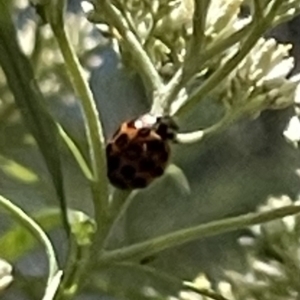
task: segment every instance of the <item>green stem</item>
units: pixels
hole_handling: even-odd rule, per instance
[[[71,138],[66,132],[60,124],[57,124],[58,129],[60,136],[65,143],[68,148],[71,152],[79,166],[83,173],[85,177],[89,180],[93,180],[93,175],[91,170],[83,155],[75,143]]]
[[[205,47],[205,36],[206,18],[207,12],[209,5],[210,0],[194,0],[195,8],[193,18],[193,33],[190,41],[187,48],[187,53],[186,58],[184,62],[184,72],[189,69],[196,70],[194,69],[199,67],[195,63],[195,56],[199,61],[199,56],[201,56],[202,51]],[[186,73],[190,73],[188,70]]]
[[[181,133],[176,135],[176,142],[180,143],[181,144],[186,144],[199,142],[211,137],[225,130],[241,116],[241,114],[235,113],[234,112],[230,113],[229,112],[225,114],[225,115],[220,121],[213,125],[205,129],[188,133]]]
[[[128,24],[126,20],[119,10],[109,1],[105,0],[101,6],[101,7],[105,12],[124,40],[133,58],[137,64],[137,69],[140,70],[141,75],[145,82],[146,88],[152,93],[160,90],[163,86],[162,81],[158,73],[148,55],[141,44],[138,39],[130,29]]]
[[[119,221],[124,215],[128,208],[131,204],[133,199],[138,191],[124,191],[118,190],[116,189],[112,197],[112,201],[110,209],[110,219],[111,225],[108,233],[104,243],[104,248],[106,247],[111,235],[113,232],[115,227],[118,223]]]
[[[35,139],[40,150],[52,179],[60,205],[65,229],[69,235],[69,227],[67,217],[67,203],[64,191],[64,181],[61,164],[59,146],[59,138],[55,121],[45,105],[45,101],[37,83],[33,68],[29,61],[20,48],[17,38],[17,33],[10,12],[10,1],[0,0],[0,65],[5,75],[7,84],[11,91],[14,97],[14,102],[17,106],[23,118],[25,124]]]
[[[264,15],[264,14],[261,1],[259,0],[255,0],[253,1],[254,3],[254,9],[255,13],[254,14],[254,19],[255,17],[257,21],[258,21],[265,16]]]
[[[195,9],[193,19],[193,28],[194,28],[192,36],[192,54],[196,54],[205,46],[204,43],[203,45],[205,36],[206,18],[208,9],[210,4],[210,0],[195,0]]]
[[[118,215],[123,206],[126,202],[126,200],[129,196],[131,192],[130,190],[125,190],[115,189],[112,195],[112,200],[111,200],[109,212],[110,212],[110,218],[111,220],[115,220],[117,215]]]
[[[78,245],[75,243],[73,243],[72,248],[70,252],[70,256],[68,257],[69,263],[66,265],[70,268],[66,270],[66,277],[64,277],[63,283],[60,287],[60,289],[55,300],[64,300],[73,299],[84,282],[83,277],[84,274],[88,265],[89,260],[91,252],[89,247],[85,245]]]
[[[171,104],[178,95],[180,91],[184,86],[184,82],[182,81],[183,75],[183,68],[180,68],[175,74],[166,86],[157,92],[154,96],[153,102],[151,108],[151,113],[155,115],[166,114],[168,115],[170,112],[170,108]]]
[[[199,72],[200,72],[204,69],[207,64],[208,60],[210,60],[231,47],[240,41],[243,37],[247,36],[252,29],[254,24],[250,23],[246,25],[242,28],[243,29],[238,30],[228,37],[221,40],[217,40],[208,45],[205,51],[201,57],[201,60],[198,73]]]
[[[51,285],[53,279],[59,271],[59,269],[55,251],[47,235],[39,225],[20,208],[7,199],[0,195],[0,206],[6,210],[18,223],[26,228],[45,248],[47,255],[49,266],[49,271],[48,275],[47,286]]]
[[[106,174],[105,143],[103,131],[99,120],[99,116],[93,96],[87,82],[84,78],[83,71],[74,50],[69,41],[64,28],[55,24],[52,24],[52,28],[58,43],[71,77],[73,84],[73,86],[78,95],[81,102],[85,117],[86,130],[89,146],[93,175],[92,187],[95,215],[98,231],[97,235],[98,245],[96,246],[101,246],[101,242],[104,240],[106,232],[106,226],[108,203],[108,180]]]
[[[86,80],[85,80],[83,71],[77,56],[70,42],[65,30],[63,23],[63,11],[61,2],[57,2],[55,7],[48,7],[48,14],[49,21],[69,72],[74,89],[79,97],[84,114],[86,133],[89,147],[92,176],[91,184],[92,196],[94,207],[94,212],[97,229],[96,235],[94,234],[92,243],[85,247],[85,253],[96,253],[101,252],[109,227],[108,203],[109,193],[108,189],[109,185],[106,173],[105,143],[103,131],[100,121],[98,111],[91,91]],[[63,289],[59,291],[58,299],[66,297],[71,298],[75,295],[78,290],[81,278],[83,274],[93,267],[93,261],[90,255],[83,255],[83,260],[79,259],[79,264],[69,261],[66,268],[66,273],[63,282]],[[57,9],[56,13],[53,9]]]
[[[281,218],[299,213],[300,213],[300,206],[296,205],[292,205],[265,212],[250,213],[236,217],[234,217],[199,225],[191,228],[181,230],[158,237],[154,238],[150,240],[119,249],[105,252],[100,258],[100,263],[105,264],[109,264],[113,262],[135,259],[140,259],[183,244],[189,242],[203,238],[245,228],[254,225],[272,221]]]

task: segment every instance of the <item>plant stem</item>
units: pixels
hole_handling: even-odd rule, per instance
[[[88,140],[93,174],[92,187],[95,216],[98,231],[97,233],[98,247],[105,238],[108,204],[108,180],[106,174],[105,143],[102,127],[99,120],[99,116],[93,96],[87,82],[84,78],[83,71],[74,50],[69,41],[64,28],[55,24],[52,24],[52,28],[72,79],[73,86],[78,95],[81,102],[85,117],[86,132]]]
[[[181,230],[158,237],[149,240],[116,250],[108,251],[100,256],[100,263],[105,264],[109,264],[113,262],[128,260],[133,259],[137,260],[157,253],[167,249],[182,245],[182,244],[203,238],[245,228],[254,225],[272,221],[281,218],[299,213],[300,213],[300,205],[292,205],[265,212],[250,213],[236,217],[228,218],[221,220],[212,222]]]
[[[133,58],[136,62],[138,68],[145,83],[147,89],[152,93],[160,90],[163,86],[162,81],[158,73],[148,55],[141,44],[138,39],[130,29],[128,24],[126,20],[119,10],[109,1],[105,0],[102,4],[101,7],[106,13],[109,18],[110,18],[112,23],[116,28],[124,40]]]
[[[79,97],[82,107],[84,113],[86,134],[89,147],[91,168],[92,172],[91,188],[95,219],[98,231],[94,234],[92,243],[85,247],[84,253],[96,253],[101,252],[109,227],[108,202],[109,198],[108,181],[106,174],[105,141],[102,127],[100,121],[98,111],[92,93],[84,76],[83,71],[75,52],[67,36],[63,23],[63,12],[61,8],[61,2],[57,2],[57,7],[48,7],[49,15],[49,21],[69,72],[74,89]],[[66,273],[62,284],[63,286],[57,295],[57,299],[71,298],[77,293],[82,280],[82,275],[93,267],[93,262],[90,255],[84,254],[79,264],[69,261],[66,267]],[[55,15],[54,8],[58,8]]]
[[[261,0],[256,0],[252,1],[254,2],[254,12],[255,10],[254,19],[255,17],[258,22],[262,17],[263,19],[264,15],[262,5],[260,1]]]
[[[24,120],[24,124],[30,131],[36,141],[52,179],[59,202],[66,231],[69,235],[69,227],[67,217],[67,202],[64,191],[64,180],[62,172],[60,152],[59,149],[59,137],[55,120],[49,112],[45,104],[45,100],[37,83],[33,68],[31,64],[20,48],[17,38],[17,32],[10,13],[10,1],[0,0],[0,64],[6,79],[7,84],[11,91],[14,97],[14,102],[20,111]]]
[[[176,135],[176,142],[183,144],[187,144],[199,142],[211,137],[225,130],[226,129],[239,118],[240,114],[232,112],[233,113],[227,112],[223,118],[220,121],[213,125],[205,129],[188,133],[181,133]]]
[[[123,190],[115,189],[113,194],[112,196],[112,200],[110,204],[110,210],[109,208],[110,216],[111,220],[115,220],[116,218],[123,206],[126,202],[127,198],[130,196],[131,190]]]
[[[183,68],[180,68],[175,74],[166,86],[157,92],[153,100],[153,102],[151,108],[151,113],[155,115],[165,114],[168,115],[170,111],[170,108],[171,104],[177,96],[183,87],[182,77],[183,73]]]
[[[64,277],[63,283],[60,287],[59,294],[58,292],[55,300],[64,300],[73,299],[78,292],[78,291],[83,284],[83,275],[86,270],[87,265],[91,254],[90,249],[87,245],[78,245],[73,242],[72,248],[70,252],[70,256],[67,258],[71,261],[67,265],[71,268],[65,272],[68,277]]]
[[[205,40],[205,34],[206,18],[207,12],[209,5],[210,0],[194,0],[195,8],[193,18],[193,31],[190,42],[187,47],[187,53],[186,58],[184,62],[184,74],[186,70],[193,69],[197,68],[197,64],[195,64],[195,56],[198,60],[202,60],[199,56],[201,57],[202,49],[206,48],[204,44]],[[189,71],[186,72],[189,73]]]
[[[112,201],[110,209],[110,219],[111,225],[108,233],[104,243],[104,248],[106,247],[111,235],[113,232],[115,227],[118,223],[121,218],[123,217],[135,196],[138,192],[136,191],[127,191],[115,190]]]
[[[77,147],[75,143],[71,138],[66,132],[61,125],[57,124],[58,130],[61,137],[72,154],[83,173],[85,177],[89,180],[93,180],[93,176],[92,172],[79,148]]]

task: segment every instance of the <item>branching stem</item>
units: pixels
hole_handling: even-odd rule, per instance
[[[144,258],[160,252],[164,250],[172,248],[204,237],[213,236],[224,233],[245,228],[254,225],[271,221],[291,215],[300,213],[300,206],[296,205],[293,205],[264,212],[251,213],[239,216],[211,222],[206,224],[202,224],[191,228],[184,229],[174,232],[126,247],[120,249],[109,251],[103,254],[100,259],[100,263],[105,264],[109,264],[113,262],[135,259],[135,260]]]

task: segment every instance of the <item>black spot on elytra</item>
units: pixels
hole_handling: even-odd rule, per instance
[[[140,137],[146,138],[147,137],[150,135],[151,129],[149,128],[142,128],[138,130],[137,136]]]
[[[128,165],[124,165],[121,169],[120,171],[121,175],[125,177],[127,179],[132,179],[134,176],[136,172],[135,168],[132,166]]]
[[[169,157],[169,155],[167,151],[165,150],[159,153],[159,158],[160,162],[164,163],[168,161]]]
[[[112,173],[108,174],[108,178],[109,178],[111,184],[120,189],[128,189],[128,186],[125,181],[120,178],[114,174],[110,174]]]
[[[128,143],[129,142],[129,138],[126,133],[121,134],[118,138],[117,138],[115,142],[116,146],[120,148],[124,148]]]
[[[133,160],[138,159],[142,154],[143,150],[141,145],[132,143],[127,148],[125,154],[128,159]]]
[[[151,175],[155,177],[158,177],[163,175],[164,171],[164,170],[163,168],[158,166],[159,167],[154,168],[151,172]]]
[[[121,162],[119,157],[117,156],[108,156],[107,159],[107,163],[108,171],[111,172],[119,168]]]
[[[147,186],[147,180],[145,178],[141,177],[137,177],[132,181],[131,186],[134,188],[143,188]]]
[[[163,141],[161,140],[151,140],[146,142],[147,149],[150,153],[159,152],[165,151],[165,146]]]
[[[141,159],[141,160],[139,164],[139,171],[144,172],[148,172],[154,169],[152,168],[155,168],[155,164],[153,160],[149,158],[145,158]]]

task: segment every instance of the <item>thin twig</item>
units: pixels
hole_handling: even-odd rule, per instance
[[[132,202],[135,196],[138,191],[125,191],[115,190],[114,194],[112,196],[112,202],[110,208],[110,219],[111,225],[109,229],[109,231],[106,238],[104,242],[104,248],[106,247],[113,233],[115,228],[128,209]]]
[[[183,68],[180,68],[165,87],[154,95],[153,103],[151,109],[151,113],[159,115],[160,114],[167,114],[167,116],[170,112],[170,108],[171,104],[177,96],[184,85],[183,81],[182,83]]]
[[[205,129],[192,132],[188,133],[181,133],[176,135],[176,142],[180,143],[181,144],[188,144],[192,143],[201,142],[205,139],[210,138],[215,135],[225,130],[233,123],[238,119],[241,114],[227,112],[224,116],[220,121],[213,125]]]
[[[83,155],[80,150],[75,143],[60,124],[57,124],[58,130],[61,137],[72,154],[85,177],[89,180],[93,180],[93,175],[91,170]]]
[[[125,18],[117,8],[109,1],[103,1],[103,6],[101,6],[111,20],[112,23],[118,31],[126,43],[128,48],[136,62],[137,66],[141,73],[141,75],[145,81],[146,87],[152,93],[160,90],[163,85],[160,77],[158,73],[148,55],[141,44],[138,39],[130,29],[128,24]]]
[[[280,208],[265,212],[250,213],[236,217],[229,218],[200,225],[190,228],[181,230],[158,237],[120,249],[104,252],[100,258],[100,263],[105,264],[109,264],[113,262],[122,261],[133,259],[140,259],[180,245],[209,236],[213,236],[228,232],[245,228],[254,225],[272,221],[281,218],[299,213],[300,213],[300,205],[291,205],[281,208]]]
[[[86,272],[86,267],[88,264],[88,260],[90,259],[91,255],[90,247],[86,245],[79,245],[75,243],[72,245],[72,249],[68,258],[69,262],[67,265],[71,268],[65,271],[65,276],[63,281],[60,286],[60,289],[56,296],[54,300],[68,300],[73,299],[78,292],[82,285],[84,276]]]
[[[205,35],[206,19],[208,9],[210,2],[210,0],[195,0],[195,9],[193,19],[193,28],[191,52],[193,54],[197,54],[204,46],[203,42],[204,42]]]
[[[261,1],[259,0],[255,0],[253,1],[254,3],[254,19],[255,19],[259,22],[260,19],[264,17],[264,14]]]
[[[194,0],[195,6],[193,18],[193,31],[190,42],[188,43],[186,59],[184,63],[184,72],[190,73],[194,73],[195,68],[197,68],[197,64],[195,64],[195,57],[198,57],[198,61],[202,61],[201,55],[203,51],[201,50],[205,48],[204,42],[205,40],[205,34],[206,18],[207,12],[209,5],[210,0]],[[194,71],[190,71],[190,69]]]
[[[96,222],[99,230],[97,237],[99,240],[104,238],[105,233],[103,232],[107,218],[108,202],[108,180],[106,174],[105,143],[103,131],[100,121],[99,114],[92,94],[87,82],[84,78],[83,71],[73,48],[70,43],[64,28],[53,24],[52,28],[58,43],[71,77],[74,88],[78,95],[81,102],[85,117],[86,132],[89,145],[90,156],[93,174],[92,187]]]

